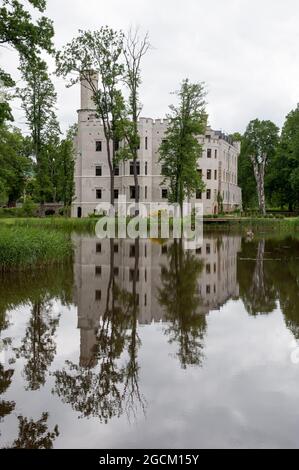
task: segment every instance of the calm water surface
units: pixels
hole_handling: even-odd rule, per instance
[[[243,240],[239,235],[206,235],[202,249],[195,251],[185,251],[179,242],[137,241],[126,240],[102,241],[86,236],[75,236],[76,250],[74,262],[60,268],[3,277],[0,281],[0,319],[1,341],[0,386],[0,447],[109,448],[186,448],[299,447],[299,274],[299,242],[290,238],[282,240],[266,239]]]

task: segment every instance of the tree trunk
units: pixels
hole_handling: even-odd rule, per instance
[[[265,192],[264,188],[265,166],[265,160],[263,160],[260,164],[256,161],[255,157],[250,157],[251,159],[254,171],[257,187],[258,200],[260,213],[265,216],[266,214],[266,209]]]

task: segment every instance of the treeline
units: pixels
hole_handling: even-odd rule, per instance
[[[267,208],[275,208],[290,211],[299,210],[299,106],[298,106],[288,114],[281,132],[275,124],[270,121],[261,121],[257,119],[250,122],[243,136],[235,134],[235,138],[241,140],[241,154],[239,160],[239,184],[242,190],[244,210],[258,208],[263,215]]]
[[[19,53],[19,68],[24,86],[17,89],[15,81],[5,70],[0,69],[0,79],[2,99],[0,105],[0,206],[14,207],[17,202],[24,202],[29,206],[31,201],[36,203],[55,202],[62,202],[65,208],[69,207],[73,199],[74,189],[73,177],[74,171],[74,153],[73,140],[75,128],[71,128],[66,135],[62,136],[55,109],[57,97],[46,62],[42,59],[42,55],[55,55],[55,50],[53,44],[54,30],[52,21],[42,15],[46,7],[46,0],[28,0],[39,15],[35,21],[22,1],[14,1],[2,0],[0,11],[0,44],[11,47]],[[14,98],[20,98],[30,133],[26,137],[21,130],[13,126],[14,118],[9,101]]]

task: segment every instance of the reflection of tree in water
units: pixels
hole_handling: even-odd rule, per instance
[[[170,343],[178,343],[179,347],[178,357],[184,369],[189,365],[201,365],[203,358],[203,341],[206,330],[206,319],[204,315],[200,314],[198,310],[201,304],[201,298],[199,292],[198,281],[203,268],[203,263],[197,259],[193,252],[189,250],[184,251],[182,245],[182,241],[175,241],[168,252],[168,265],[162,267],[161,276],[161,282],[162,286],[158,292],[158,300],[161,306],[164,308],[166,321],[170,324],[165,333],[170,336]]]
[[[238,273],[238,278],[240,289],[240,295],[247,311],[250,315],[265,314],[273,312],[276,307],[276,291],[272,281],[271,273],[268,272],[268,261],[265,261],[265,251],[266,243],[264,239],[261,240],[247,243],[243,243],[242,250],[242,258],[244,259],[239,262]]]
[[[24,367],[24,375],[30,390],[38,390],[41,386],[45,384],[46,375],[47,371],[54,359],[56,352],[56,344],[54,336],[59,323],[60,315],[54,315],[51,311],[52,307],[51,303],[45,300],[41,300],[33,304],[31,315],[26,331],[25,336],[20,347],[15,349],[16,355],[18,359],[21,357],[25,359],[26,363]]]
[[[11,384],[13,375],[14,374],[14,370],[10,369],[9,370],[5,370],[3,365],[0,362],[0,395],[4,394],[7,391]],[[0,400],[0,422],[15,409],[15,402],[11,401]]]
[[[113,417],[120,417],[125,408],[129,413],[134,408],[136,401],[143,403],[139,388],[137,353],[140,343],[137,331],[138,307],[138,297],[136,291],[136,285],[138,274],[139,241],[136,241],[135,250],[135,266],[133,278],[133,288],[132,293],[123,290],[115,283],[114,266],[114,240],[110,240],[110,273],[107,291],[107,298],[106,305],[97,334],[97,339],[94,354],[98,362],[98,370],[91,367],[82,367],[68,361],[64,370],[55,372],[56,383],[54,391],[65,403],[69,403],[83,417],[96,417],[106,423]],[[129,357],[127,364],[121,364],[121,356],[126,350]]]
[[[276,301],[280,301],[280,305],[287,326],[292,332],[297,339],[299,339],[299,265],[298,261],[299,257],[299,241],[291,238],[287,238],[282,240],[275,240],[275,239],[256,241],[249,243],[243,243],[241,259],[238,263],[238,279],[240,287],[240,295],[248,312],[252,314],[273,312],[276,307]]]
[[[13,442],[12,448],[21,449],[52,449],[54,440],[59,436],[58,426],[56,425],[53,431],[49,433],[47,423],[49,415],[48,413],[43,413],[41,418],[37,421],[30,420],[22,416],[18,416],[19,424],[19,434],[17,439]]]

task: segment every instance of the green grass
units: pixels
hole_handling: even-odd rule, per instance
[[[29,227],[46,228],[58,230],[63,230],[69,232],[88,232],[93,231],[98,220],[97,218],[81,218],[83,219],[60,217],[49,217],[47,218],[14,218],[0,219],[0,227],[3,225],[12,225],[18,227]]]
[[[15,270],[21,270],[36,267],[42,267],[49,264],[60,263],[64,262],[66,258],[71,256],[72,252],[72,243],[70,237],[66,234],[60,231],[52,230],[43,230],[33,227],[19,227],[14,224],[5,226],[0,224],[0,271],[5,272]]]

